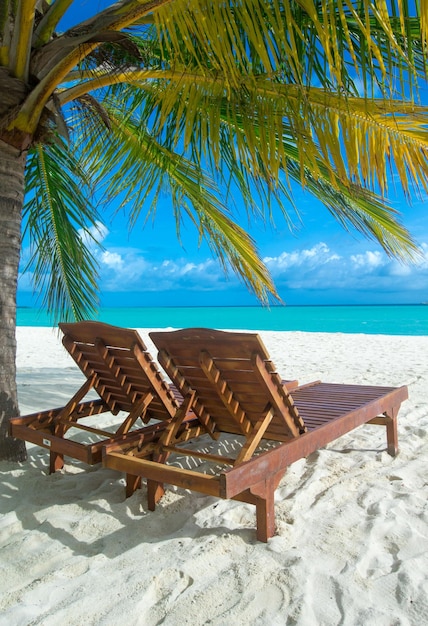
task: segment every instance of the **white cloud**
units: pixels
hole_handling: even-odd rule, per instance
[[[270,270],[273,276],[284,272],[288,269],[305,267],[308,268],[334,262],[339,260],[340,256],[332,252],[324,242],[320,242],[311,248],[302,250],[296,250],[292,252],[283,252],[279,255],[275,257],[265,257],[263,260]]]
[[[87,229],[87,231],[80,229],[79,234],[82,240],[87,247],[93,250],[96,245],[95,242],[100,243],[105,240],[109,232],[108,228],[101,222],[97,220],[97,223],[91,227]]]
[[[297,291],[333,290],[377,293],[409,292],[409,294],[426,289],[428,284],[428,245],[424,243],[421,247],[422,259],[414,264],[405,264],[390,258],[384,252],[377,250],[368,250],[355,254],[339,254],[321,242],[307,249],[288,251],[264,259],[273,277],[277,287],[284,296],[292,290]]]
[[[213,259],[207,259],[201,262],[191,262],[187,259],[166,259],[162,261],[152,261],[144,256],[143,252],[134,249],[118,248],[111,248],[97,254],[101,279],[101,289],[108,291],[123,291],[127,290],[140,291],[163,291],[182,288],[189,289],[211,290],[215,288],[225,288],[224,276],[218,262]]]
[[[422,257],[417,263],[420,268],[428,269],[428,244],[426,243],[422,243],[420,247],[420,249]]]
[[[423,260],[416,265],[406,265],[388,257],[385,253],[378,250],[369,250],[356,254],[340,254],[333,250],[323,242],[319,243],[309,248],[284,251],[276,256],[268,256],[263,259],[270,271],[277,287],[285,295],[291,290],[348,290],[373,292],[406,291],[421,289],[428,281],[428,245],[422,244]],[[238,280],[231,271],[227,280],[219,263],[211,258],[199,262],[185,258],[157,260],[153,261],[137,249],[110,248],[96,255],[100,265],[101,289],[112,292],[129,290],[138,291],[198,290],[203,291],[225,290],[236,287]]]
[[[119,270],[123,268],[124,264],[124,261],[120,254],[106,250],[101,252],[100,258],[99,260],[101,264],[113,269]]]
[[[391,276],[404,277],[410,276],[413,272],[414,270],[411,266],[401,263],[397,261],[392,261],[390,267],[390,272]]]
[[[387,258],[378,251],[366,251],[364,254],[351,255],[350,259],[353,265],[357,268],[362,268],[368,270],[374,269],[378,268],[387,263]]]
[[[274,256],[267,256],[263,259],[269,270],[280,294],[286,301],[290,292],[303,292],[336,291],[338,301],[342,292],[368,293],[379,295],[386,293],[408,293],[407,301],[412,301],[412,292],[416,300],[427,300],[428,272],[428,243],[421,244],[421,257],[415,265],[405,265],[396,260],[388,258],[386,254],[378,250],[367,250],[356,253],[355,249],[340,253],[321,241],[315,245],[303,249],[285,250]],[[219,262],[211,257],[199,261],[187,258],[153,259],[152,255],[135,248],[109,246],[104,242],[105,249],[94,248],[93,252],[99,264],[101,292],[139,291],[144,292],[166,292],[171,290],[216,292],[236,289],[240,282],[232,271],[226,278]],[[30,273],[20,277],[20,289],[29,290]],[[99,232],[101,237],[107,237],[108,230],[102,227]]]

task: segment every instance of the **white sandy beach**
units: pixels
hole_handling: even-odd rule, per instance
[[[146,509],[145,487],[125,501],[123,477],[119,473],[67,459],[64,471],[48,476],[48,451],[28,444],[28,461],[22,465],[0,462],[0,624],[11,626],[44,625],[92,626],[125,624],[129,626],[233,625],[364,626],[422,626],[428,619],[428,337],[352,335],[291,332],[261,332],[262,337],[282,377],[308,382],[314,380],[409,387],[409,400],[403,404],[399,416],[400,454],[394,459],[387,454],[384,428],[363,426],[289,468],[276,492],[277,533],[266,545],[255,540],[255,512],[252,506],[171,488],[153,513]],[[61,345],[59,334],[49,329],[18,327],[18,379],[21,414],[64,405],[83,378]],[[146,330],[140,330],[143,340],[151,347]]]

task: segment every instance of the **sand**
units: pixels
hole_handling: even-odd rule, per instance
[[[289,468],[276,493],[277,534],[266,544],[255,541],[255,509],[249,505],[170,488],[154,513],[147,510],[144,488],[125,501],[123,476],[98,466],[90,468],[69,458],[63,471],[47,476],[48,453],[43,449],[28,444],[28,460],[25,464],[0,463],[0,623],[14,626],[41,625],[191,625],[347,625],[382,626],[427,624],[428,611],[428,337],[381,336],[284,332],[261,332],[263,338],[282,376],[305,382],[315,380],[398,386],[408,384],[410,399],[403,404],[399,417],[400,454],[394,459],[386,453],[384,428],[363,426]],[[19,327],[18,332],[18,379],[21,414],[61,405],[81,383],[81,375],[61,345],[58,334],[49,329]],[[147,330],[139,331],[148,344]]]

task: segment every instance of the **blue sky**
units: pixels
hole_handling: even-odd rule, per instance
[[[367,240],[355,232],[347,232],[336,222],[326,209],[306,191],[296,190],[295,201],[300,211],[303,222],[293,234],[277,210],[275,227],[258,222],[248,225],[244,216],[237,221],[247,228],[255,240],[260,254],[270,270],[281,299],[289,305],[324,304],[367,304],[416,303],[428,301],[428,228],[425,209],[427,198],[415,199],[411,205],[398,195],[393,204],[402,214],[403,220],[418,242],[423,255],[416,265],[404,265],[397,260],[389,259],[377,243]],[[158,211],[154,222],[137,224],[129,234],[125,217],[121,215],[102,226],[99,235],[105,250],[95,252],[100,269],[101,305],[106,306],[124,306],[246,305],[257,304],[257,300],[234,274],[225,275],[219,263],[212,257],[206,244],[198,245],[198,236],[194,227],[186,221],[181,231],[182,245],[177,240],[172,214],[166,197]],[[21,276],[17,303],[23,307],[36,304],[30,281],[31,274]]]
[[[420,246],[422,257],[417,264],[409,266],[388,258],[379,245],[353,232],[346,232],[320,203],[307,192],[295,190],[294,199],[302,218],[297,230],[291,233],[280,212],[274,212],[275,228],[256,221],[248,226],[244,211],[237,221],[248,230],[256,242],[260,255],[268,266],[280,296],[288,304],[369,304],[416,303],[428,301],[428,222],[426,218],[426,193],[408,204],[399,189],[391,188],[390,199],[393,207],[402,212],[402,219]],[[98,234],[105,249],[95,253],[99,264],[101,304],[105,306],[246,305],[258,303],[234,274],[225,275],[219,263],[212,257],[206,244],[198,245],[198,234],[190,222],[185,222],[181,231],[182,246],[177,241],[172,213],[166,197],[158,209],[154,223],[138,224],[129,234],[125,217],[119,214],[112,222],[108,218]],[[18,304],[22,306],[36,305],[37,299],[32,292],[31,273],[20,277],[18,289]],[[96,3],[77,2],[76,22],[109,3],[103,0]],[[24,243],[23,258],[29,255]]]
[[[287,304],[308,304],[415,303],[428,300],[428,230],[423,201],[416,203],[409,207],[402,203],[400,209],[405,213],[404,220],[418,241],[424,256],[417,265],[409,266],[388,258],[378,245],[352,232],[346,232],[330,215],[326,208],[305,192],[297,192],[296,201],[302,214],[303,224],[292,234],[278,210],[275,228],[258,222],[249,226],[244,218],[238,221],[249,230],[255,240],[260,254],[270,271],[280,296]],[[256,300],[233,273],[225,276],[221,266],[211,255],[207,245],[198,246],[197,233],[192,225],[186,223],[181,232],[182,247],[177,241],[173,219],[165,208],[158,213],[155,223],[136,228],[130,237],[125,225],[114,222],[109,226],[103,242],[105,250],[99,257],[102,280],[102,301],[107,305],[115,304],[115,294],[124,290],[132,296],[132,305],[185,305],[189,304],[224,305],[257,304]]]

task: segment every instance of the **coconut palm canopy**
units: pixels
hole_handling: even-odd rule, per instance
[[[162,193],[170,195],[179,233],[182,216],[188,215],[226,268],[231,266],[263,301],[276,292],[267,270],[259,258],[254,241],[234,222],[232,196],[240,195],[248,211],[270,217],[274,201],[289,221],[293,214],[288,184],[293,180],[307,187],[345,225],[376,239],[389,254],[409,259],[418,249],[385,200],[389,168],[394,167],[405,190],[413,184],[427,188],[427,155],[426,108],[416,104],[418,83],[424,78],[428,24],[426,3],[403,0],[233,0],[224,3],[205,0],[127,0],[101,5],[106,8],[77,24],[72,20],[81,4],[76,0],[1,0],[0,9],[0,323],[4,345],[1,367],[5,387],[2,414],[17,411],[14,381],[14,329],[21,218],[30,232],[34,254],[31,260],[36,289],[45,293],[45,304],[61,316],[83,317],[92,311],[96,298],[96,265],[85,243],[101,216],[89,200],[95,188],[105,201],[128,210],[131,224],[153,212]]]
[[[424,16],[412,15],[406,3],[366,3],[296,1],[292,2],[126,1],[107,5],[103,11],[60,33],[61,22],[77,2],[24,0],[3,3],[0,37],[1,136],[3,141],[22,150],[28,150],[26,215],[34,250],[32,262],[37,290],[46,288],[46,304],[64,314],[68,309],[81,318],[95,302],[96,267],[79,234],[100,218],[88,202],[90,187],[97,183],[104,199],[128,206],[131,223],[143,212],[154,211],[161,191],[171,194],[178,230],[183,212],[188,214],[226,267],[229,263],[263,299],[275,290],[250,238],[232,220],[224,190],[238,189],[250,213],[270,206],[274,198],[289,218],[287,177],[307,185],[345,225],[349,223],[378,240],[389,253],[403,256],[413,249],[410,237],[396,222],[394,214],[370,190],[386,193],[389,162],[394,162],[406,189],[410,180],[426,185],[425,109],[391,100],[400,78],[402,91],[411,94],[424,68]],[[374,93],[384,94],[384,99],[373,100]],[[357,83],[364,92],[358,97]]]

